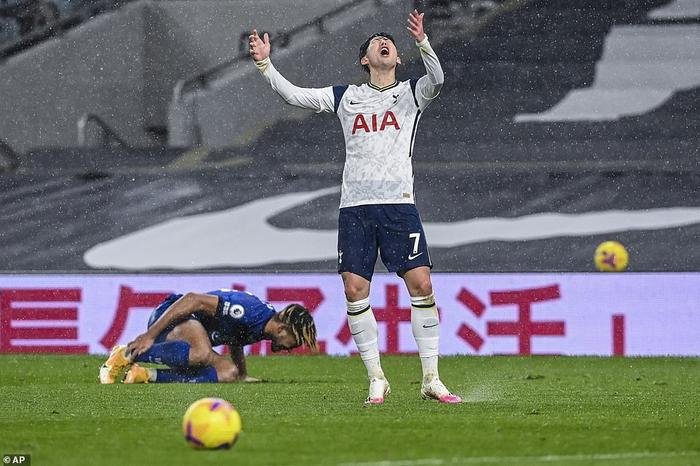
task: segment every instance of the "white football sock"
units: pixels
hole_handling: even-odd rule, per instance
[[[417,345],[422,367],[424,384],[435,378],[439,377],[438,370],[439,340],[439,319],[434,294],[423,297],[411,297],[411,319],[413,334]]]
[[[366,367],[370,379],[374,377],[381,378],[385,378],[380,363],[380,358],[378,346],[378,328],[376,320],[370,305],[369,296],[367,298],[353,302],[346,301],[347,309],[347,317],[350,330],[361,357]]]

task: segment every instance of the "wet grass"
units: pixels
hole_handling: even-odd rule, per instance
[[[101,358],[86,356],[32,356],[0,355],[0,454],[29,453],[33,465],[177,465],[182,464],[399,466],[476,464],[619,465],[700,465],[700,358],[448,357],[441,359],[441,378],[467,402],[453,407],[419,399],[420,367],[417,357],[385,357],[382,362],[393,389],[384,406],[365,407],[362,402],[367,393],[362,364],[356,357],[249,357],[250,374],[267,380],[258,384],[198,384],[98,385],[96,377]],[[193,451],[182,440],[180,428],[181,416],[192,401],[205,396],[222,397],[232,402],[241,413],[245,430],[233,449],[226,451]]]

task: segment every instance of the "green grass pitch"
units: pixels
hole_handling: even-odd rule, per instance
[[[468,357],[441,358],[441,378],[467,402],[450,406],[419,399],[420,366],[416,356],[383,357],[383,366],[393,388],[384,406],[362,406],[366,393],[365,371],[359,358],[314,356],[300,357],[251,357],[248,362],[250,374],[267,380],[258,384],[198,384],[98,385],[96,377],[102,358],[87,356],[0,355],[0,454],[30,453],[32,465],[307,465],[382,466],[465,465],[700,465],[700,358]],[[195,451],[187,447],[181,435],[181,417],[190,402],[205,396],[222,397],[232,402],[243,416],[243,432],[234,448],[220,451]]]

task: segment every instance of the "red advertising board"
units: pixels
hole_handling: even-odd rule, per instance
[[[623,273],[619,274],[433,274],[433,282],[441,319],[441,353],[484,355],[502,354],[623,355],[700,355],[700,273]],[[151,310],[169,293],[193,291],[202,292],[222,288],[248,290],[279,308],[293,301],[303,303],[314,315],[322,352],[330,354],[351,354],[356,350],[346,324],[344,295],[340,278],[334,274],[240,274],[94,275],[67,274],[63,275],[0,275],[0,353],[105,353],[115,344],[129,341],[144,330]],[[394,275],[380,274],[373,279],[371,303],[380,328],[380,349],[386,353],[411,353],[416,351],[410,324],[410,301],[402,280]],[[247,348],[248,354],[268,354],[269,346],[264,342]]]

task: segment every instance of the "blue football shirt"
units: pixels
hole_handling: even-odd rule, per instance
[[[273,306],[261,300],[256,296],[248,292],[225,289],[206,292],[208,294],[218,296],[220,300],[214,317],[200,312],[194,314],[205,328],[209,336],[212,346],[224,345],[243,346],[258,342],[264,339],[263,334],[264,327],[276,312]]]

